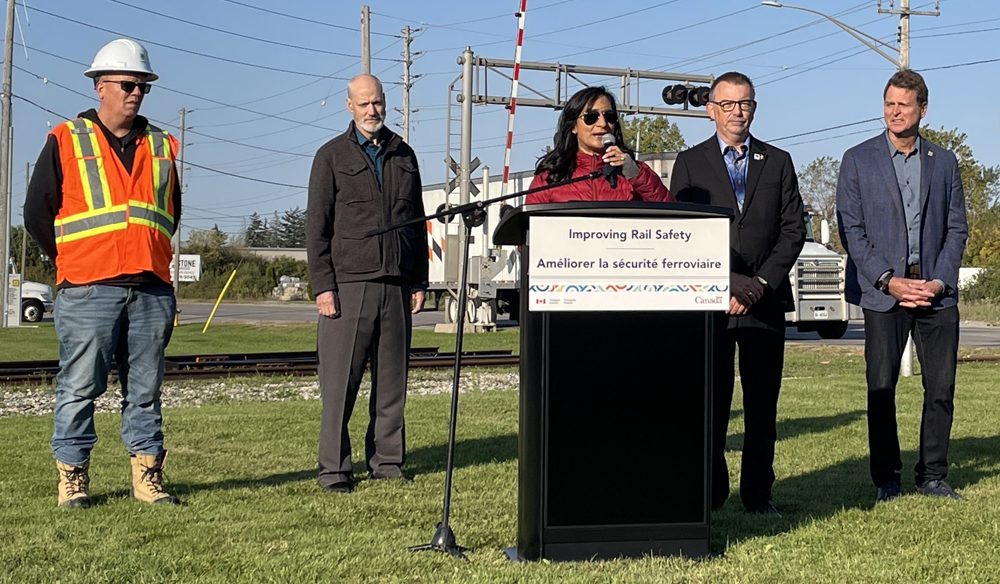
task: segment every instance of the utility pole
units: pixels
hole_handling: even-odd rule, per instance
[[[177,166],[178,186],[183,196],[183,179],[184,159],[183,155],[185,138],[185,118],[187,111],[184,107],[179,110],[180,117],[179,136],[179,144],[177,158],[181,163]],[[180,243],[181,239],[181,227],[180,218],[178,215],[175,220],[174,241],[174,271],[173,285],[176,298],[179,287],[179,282],[180,278],[179,267]]]
[[[7,0],[6,14],[2,90],[0,94],[0,115],[2,119],[0,123],[0,251],[3,263],[2,274],[0,278],[0,290],[2,315],[0,326],[7,328],[8,296],[8,288],[9,282],[8,267],[10,232],[9,206],[11,166],[12,162],[11,149],[11,121],[12,63],[14,34],[15,0]]]
[[[402,138],[404,142],[409,143],[409,120],[410,108],[409,103],[411,83],[410,80],[410,67],[412,62],[410,51],[410,44],[412,41],[410,34],[410,28],[407,24],[403,30],[403,43],[404,41],[403,64],[402,129]]]
[[[898,34],[899,46],[899,70],[909,69],[909,23],[909,16],[914,15],[939,16],[940,12],[938,10],[939,3],[935,1],[935,10],[931,11],[924,11],[910,10],[909,5],[910,0],[900,0],[900,7],[898,10],[893,8],[893,1],[891,0],[889,9],[881,9],[881,0],[878,0],[878,14],[896,14],[900,16],[899,30]]]
[[[371,74],[370,32],[370,14],[368,5],[362,5],[361,18],[361,39],[362,43],[361,54],[361,63],[362,73]]]
[[[20,273],[23,280],[26,270],[26,243],[28,235],[26,229],[26,222],[24,218],[23,206],[22,209],[22,236],[20,262]],[[26,162],[25,185],[25,201],[26,199],[29,186],[31,162]]]

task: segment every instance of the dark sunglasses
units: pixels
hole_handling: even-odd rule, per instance
[[[104,81],[108,83],[117,83],[126,94],[130,94],[138,87],[141,93],[145,95],[149,93],[152,87],[150,83],[145,82],[123,81]]]
[[[585,124],[589,126],[595,124],[598,120],[599,116],[603,116],[606,123],[611,124],[617,124],[619,120],[617,112],[613,110],[605,110],[601,112],[591,110],[584,113],[581,117]]]

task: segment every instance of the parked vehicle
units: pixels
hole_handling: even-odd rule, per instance
[[[36,282],[22,280],[21,285],[21,302],[22,322],[35,323],[40,322],[46,313],[52,313],[54,305],[51,287],[47,285]]]
[[[32,323],[40,322],[45,314],[53,311],[54,305],[51,287],[37,282],[27,281],[20,278],[21,321]],[[16,275],[14,262],[10,260],[8,264],[8,275]]]

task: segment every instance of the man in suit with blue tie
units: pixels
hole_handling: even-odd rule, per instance
[[[884,90],[884,115],[887,131],[848,150],[843,157],[837,188],[838,229],[850,259],[847,275],[847,300],[861,306],[864,312],[870,470],[879,502],[901,495],[901,456],[896,424],[895,391],[903,349],[912,332],[922,369],[924,396],[915,478],[918,493],[961,499],[944,479],[947,474],[947,454],[952,422],[959,330],[957,299],[958,274],[968,232],[963,187],[955,154],[920,137],[919,125],[927,110],[928,90],[923,78],[916,72],[904,70],[892,75]]]
[[[716,133],[707,140],[678,155],[673,168],[670,190],[678,200],[732,208],[735,217],[730,226],[730,304],[726,313],[716,320],[713,364],[712,465],[712,509],[720,508],[729,496],[729,478],[725,450],[734,387],[735,351],[739,346],[739,363],[743,400],[744,436],[740,476],[740,497],[747,513],[780,516],[770,499],[775,477],[773,466],[776,438],[776,411],[783,370],[785,312],[794,308],[789,274],[805,241],[803,206],[790,154],[751,136],[750,127],[757,105],[752,81],[740,72],[728,72],[716,78],[711,86],[707,111],[716,126]]]

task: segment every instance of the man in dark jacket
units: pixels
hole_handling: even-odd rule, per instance
[[[729,207],[736,215],[730,227],[731,269],[729,317],[717,320],[713,377],[712,506],[718,509],[729,495],[729,477],[724,453],[734,385],[734,358],[737,345],[743,398],[744,437],[740,478],[740,496],[747,513],[779,515],[769,498],[775,478],[773,463],[776,439],[776,412],[783,367],[784,335],[784,312],[792,309],[793,299],[788,275],[806,239],[802,202],[790,154],[750,136],[750,127],[757,105],[751,80],[741,73],[731,71],[716,78],[712,85],[707,110],[716,125],[716,135],[677,156],[670,188],[678,200]]]
[[[350,492],[354,485],[348,424],[367,362],[371,362],[370,418],[365,438],[366,463],[371,479],[402,479],[401,469],[405,456],[404,410],[412,314],[422,309],[428,275],[426,231],[422,225],[412,225],[368,238],[365,233],[424,215],[421,184],[415,153],[400,137],[383,126],[386,108],[381,82],[374,76],[361,73],[348,82],[346,105],[354,118],[347,131],[323,145],[316,154],[310,176],[307,213],[307,249],[311,284],[319,313],[317,340],[322,409],[318,456],[320,486],[332,492]]]

